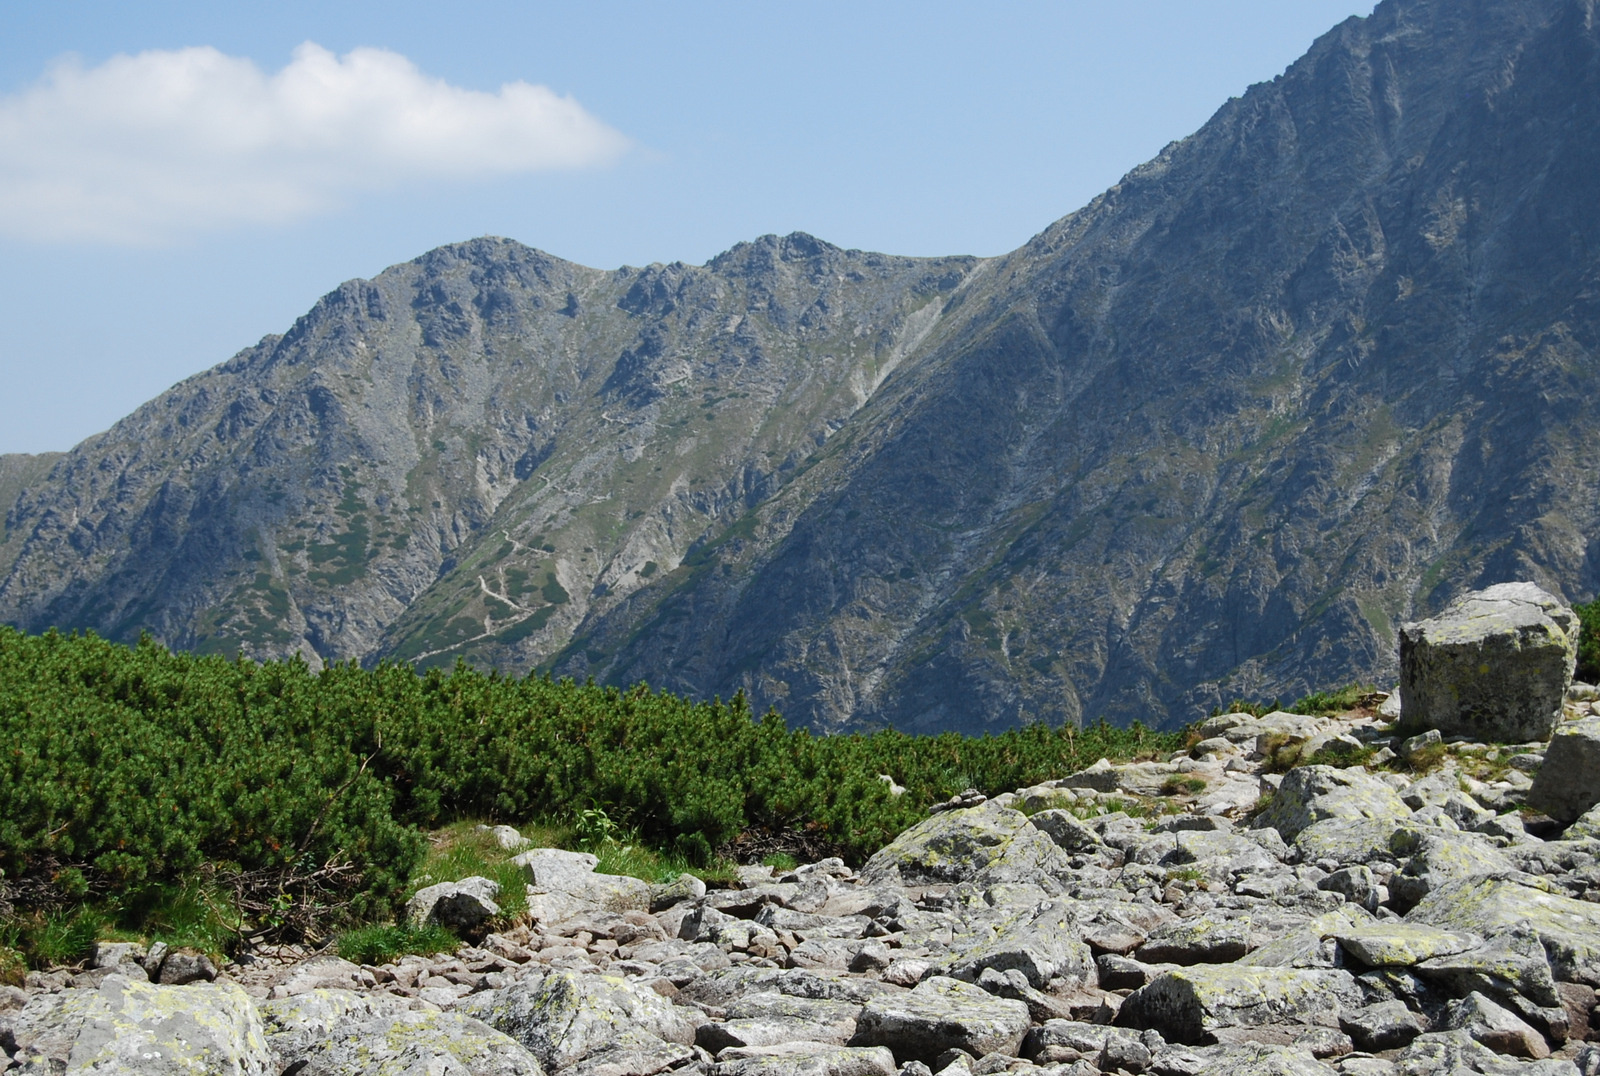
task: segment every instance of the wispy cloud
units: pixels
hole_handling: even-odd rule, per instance
[[[406,57],[382,49],[360,48],[341,56],[306,42],[285,68],[269,76],[252,62],[207,47],[116,56],[96,68],[63,61],[32,88],[0,99],[0,232],[24,239],[155,244],[231,225],[289,222],[328,210],[350,195],[418,180],[471,179],[608,164],[627,150],[628,140],[568,98],[526,82],[507,83],[494,93],[467,90],[425,75]]]

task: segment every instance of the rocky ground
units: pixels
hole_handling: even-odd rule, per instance
[[[1575,684],[1554,741],[1507,746],[1391,736],[1381,694],[1341,717],[1231,714],[1210,718],[1190,753],[1165,761],[1096,765],[1074,775],[986,800],[974,793],[942,806],[855,871],[831,859],[783,873],[745,867],[739,888],[709,890],[690,875],[664,887],[595,872],[592,856],[546,849],[523,851],[530,915],[452,954],[364,968],[329,955],[293,954],[217,968],[195,954],[106,943],[88,968],[29,973],[26,989],[0,988],[0,1044],[13,1059],[5,1073],[358,1073],[785,1076],[945,1076],[1235,1073],[1600,1073],[1600,1045],[1587,1045],[1600,981],[1600,810],[1566,824],[1522,805],[1597,792],[1592,772],[1570,762],[1600,742],[1596,690]],[[496,924],[493,882],[469,879],[423,890],[410,911],[472,931]],[[1344,753],[1356,765],[1291,764]]]

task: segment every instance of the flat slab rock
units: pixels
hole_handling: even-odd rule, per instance
[[[975,986],[943,976],[933,976],[903,995],[875,998],[863,1008],[854,1042],[859,1045],[888,1047],[900,1062],[914,1060],[930,1063],[947,1050],[958,1049],[978,1058],[992,1053],[1015,1057],[1032,1022],[1028,1008],[1023,1002],[997,998]]]
[[[1351,974],[1340,970],[1244,967],[1236,965],[1206,965],[1167,971],[1125,999],[1116,1021],[1123,1026],[1158,1030],[1167,1040],[1187,1044],[1205,1044],[1216,1041],[1218,1031],[1230,1028],[1256,1028],[1272,1025],[1335,1026],[1342,1008],[1359,1006],[1361,995]]]

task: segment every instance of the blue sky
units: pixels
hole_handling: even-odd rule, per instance
[[[0,3],[0,452],[65,450],[176,382],[287,326],[327,290],[447,242],[496,233],[596,267],[707,259],[743,239],[801,229],[840,245],[903,254],[1001,254],[1084,203],[1164,145],[1197,129],[1227,98],[1277,74],[1342,19],[1371,12],[1371,0],[1138,0],[962,5],[936,2],[678,3],[115,3]],[[191,96],[172,94],[179,73]]]

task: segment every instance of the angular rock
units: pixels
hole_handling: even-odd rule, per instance
[[[1370,967],[1405,967],[1417,964],[1434,957],[1453,955],[1477,948],[1484,941],[1480,936],[1465,932],[1455,932],[1416,923],[1386,921],[1359,926],[1333,934],[1334,939],[1356,961]]]
[[[1140,1032],[1134,1029],[1053,1018],[1028,1031],[1021,1052],[1023,1056],[1040,1064],[1047,1064],[1065,1049],[1097,1063],[1108,1072],[1127,1066],[1114,1063],[1107,1065],[1107,1061],[1139,1060],[1142,1052],[1143,1065],[1127,1071],[1140,1071],[1149,1061],[1150,1055]],[[1109,1048],[1114,1057],[1106,1057]]]
[[[1406,915],[1407,921],[1437,926],[1447,930],[1465,930],[1487,936],[1513,930],[1526,919],[1538,935],[1556,979],[1600,987],[1600,906],[1511,881],[1492,878],[1472,878],[1448,883],[1432,891]]]
[[[1278,935],[1238,961],[1243,967],[1330,968],[1336,965],[1337,945],[1332,939],[1341,933],[1366,927],[1373,923],[1373,917],[1357,906],[1347,904],[1281,931]]]
[[[730,1046],[751,1047],[775,1046],[794,1041],[804,1041],[834,1045],[846,1045],[854,1033],[863,1006],[845,1001],[798,998],[775,992],[763,992],[741,997],[726,1007],[726,1020],[701,1025],[696,1031],[696,1043],[714,1054]]]
[[[993,937],[963,952],[947,965],[946,974],[968,982],[975,981],[986,968],[1002,972],[1017,970],[1025,976],[1032,987],[1043,990],[1054,978],[1075,987],[1092,981],[1094,973],[1093,959],[1088,946],[1079,940],[1078,922],[1071,902],[1050,902],[1027,913],[1011,917],[1000,924]]]
[[[563,1069],[602,1051],[643,1051],[651,1055],[687,1057],[694,1038],[694,1026],[685,1014],[660,995],[619,977],[555,970],[531,976],[501,990],[476,994],[460,1004],[456,1011],[479,1020],[515,1039],[548,1068]]]
[[[1102,845],[1099,836],[1088,826],[1066,809],[1048,809],[1032,814],[1029,820],[1034,827],[1047,835],[1061,849],[1069,853],[1086,853],[1093,852]]]
[[[1322,765],[1309,765],[1292,769],[1284,777],[1268,807],[1255,818],[1254,826],[1275,828],[1286,840],[1293,840],[1306,828],[1325,819],[1400,821],[1410,816],[1411,811],[1389,785],[1358,768],[1343,769]]]
[[[1466,1031],[1475,1040],[1498,1053],[1539,1060],[1549,1056],[1550,1050],[1542,1035],[1512,1013],[1480,993],[1475,992],[1450,1004],[1444,1023],[1446,1029]]]
[[[158,981],[163,985],[184,985],[197,982],[213,982],[217,977],[218,971],[215,965],[207,955],[193,949],[184,948],[169,951],[161,963]]]
[[[1363,864],[1341,868],[1317,883],[1319,889],[1338,893],[1351,903],[1372,912],[1378,907],[1380,887],[1370,868]]]
[[[1517,743],[1547,738],[1560,718],[1562,704],[1575,667],[1578,629],[1577,616],[1563,603],[1534,584],[1523,582],[1501,584],[1461,596],[1436,618],[1400,627],[1402,729],[1437,729],[1446,736],[1463,735],[1490,742]]]
[[[1342,866],[1367,865],[1397,862],[1397,857],[1390,849],[1390,843],[1396,831],[1408,823],[1409,819],[1395,818],[1381,820],[1330,818],[1314,823],[1301,830],[1293,841],[1302,862],[1313,863],[1331,861]]]
[[[438,883],[418,891],[407,904],[407,919],[415,925],[436,922],[447,928],[466,933],[474,932],[500,913],[500,906],[494,902],[500,891],[499,883],[487,878],[475,876],[453,882]]]
[[[1021,1002],[996,998],[977,987],[952,978],[933,975],[905,994],[876,997],[863,1008],[854,1042],[858,1045],[889,1047],[898,1061],[918,1060],[928,1064],[948,1049],[959,1049],[979,1058],[994,1052],[1015,1057],[1031,1022],[1027,1006]]]
[[[683,872],[675,881],[651,886],[649,911],[659,912],[683,902],[699,900],[706,895],[707,889],[704,881],[693,875]]]
[[[1340,1027],[1352,1040],[1358,1050],[1373,1052],[1399,1048],[1405,1046],[1426,1030],[1424,1022],[1401,1001],[1387,1001],[1340,1014]]]
[[[1250,948],[1249,919],[1202,915],[1162,925],[1153,930],[1133,955],[1145,964],[1168,963],[1182,966],[1232,962],[1244,956]]]
[[[1503,875],[1515,871],[1515,865],[1504,855],[1481,838],[1474,835],[1426,831],[1420,828],[1406,827],[1397,832],[1390,846],[1399,853],[1409,856],[1403,867],[1388,880],[1388,887],[1397,910],[1408,910],[1435,888],[1449,881],[1483,875]]]
[[[795,1042],[771,1047],[726,1049],[709,1069],[709,1076],[896,1076],[897,1070],[894,1055],[885,1047],[843,1047],[818,1043]]]
[[[249,996],[234,983],[221,983],[200,987],[160,986],[112,974],[95,989],[35,995],[11,1022],[16,1064],[10,1071],[25,1074],[88,1072],[110,1076],[185,1076],[197,1072],[234,1076],[267,1076],[279,1071],[266,1044],[263,1024]]]
[[[545,1076],[539,1062],[512,1038],[478,1021],[454,1012],[411,1011],[400,999],[321,990],[261,1005],[269,1046],[282,1069],[300,1076],[346,1076],[353,1073],[458,1073],[462,1076]]]
[[[1436,956],[1415,965],[1417,975],[1448,985],[1458,995],[1478,991],[1504,998],[1520,995],[1542,1007],[1560,1006],[1561,1001],[1546,953],[1538,935],[1529,923],[1522,922],[1491,935],[1482,945],[1458,953]]]
[[[978,807],[948,811],[933,816],[907,830],[868,859],[859,876],[867,885],[886,884],[918,885],[1010,880],[1039,873],[1064,874],[1071,870],[1066,854],[1020,812],[984,803]]]
[[[1562,823],[1572,824],[1600,802],[1600,781],[1595,776],[1600,773],[1600,716],[1561,725],[1552,737],[1543,762],[1526,795],[1526,803]],[[1568,840],[1584,834],[1582,830],[1577,834],[1568,833]]]
[[[1359,1008],[1360,994],[1351,975],[1339,970],[1245,967],[1237,965],[1200,965],[1166,972],[1125,999],[1117,1018],[1118,1025],[1158,1030],[1169,1041],[1194,1045],[1215,1042],[1219,1031],[1230,1028],[1256,1028],[1272,1025],[1337,1026],[1337,1017],[1344,1008]]]

